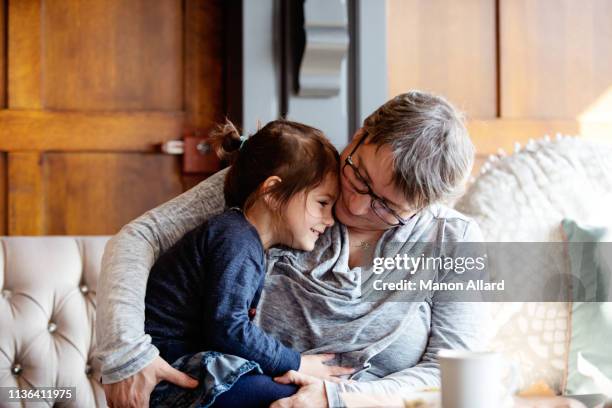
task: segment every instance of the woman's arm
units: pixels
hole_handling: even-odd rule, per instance
[[[294,396],[276,402],[270,407],[277,408],[288,406],[299,408],[313,406],[327,406],[333,408],[346,407],[341,393],[357,393],[371,395],[374,399],[378,396],[387,396],[400,397],[413,391],[427,387],[440,386],[440,372],[437,354],[440,349],[464,349],[473,350],[481,348],[483,341],[479,335],[486,324],[488,314],[485,303],[438,303],[432,314],[432,329],[427,348],[417,365],[391,374],[378,380],[358,382],[346,382],[336,383],[328,381],[323,381],[291,371],[281,377],[274,380],[285,385],[291,383],[301,386]]]
[[[151,345],[151,338],[144,333],[144,301],[147,281],[150,269],[159,255],[170,247],[184,235],[210,217],[221,212],[224,206],[223,187],[226,169],[217,173],[185,193],[150,211],[123,227],[120,232],[108,242],[102,261],[102,268],[97,290],[96,334],[97,346],[97,356],[102,365],[102,383],[113,383],[123,380],[133,375],[152,362],[158,354],[157,349]]]
[[[340,392],[356,392],[377,395],[399,395],[403,392],[407,392],[426,387],[436,387],[440,385],[440,368],[437,355],[439,350],[444,349],[471,350],[479,350],[486,346],[490,317],[488,303],[474,300],[470,302],[449,300],[449,296],[443,292],[433,293],[431,311],[431,328],[427,346],[419,362],[414,366],[389,375],[379,380],[371,381],[343,383],[338,384],[326,381],[325,390],[330,407],[343,407],[344,404],[340,396]],[[485,242],[480,229],[475,222],[469,221],[457,242],[451,246],[455,252],[453,256],[458,257],[467,252],[473,255],[474,245]],[[465,278],[451,271],[441,279],[446,282],[455,281],[461,281]],[[481,271],[482,277],[488,272]],[[463,248],[460,243],[468,243]]]
[[[485,304],[478,302],[451,302],[433,303],[431,330],[427,347],[418,364],[414,366],[389,375],[379,380],[371,381],[343,383],[337,384],[326,381],[325,388],[330,407],[343,407],[344,404],[339,394],[343,392],[356,392],[377,395],[399,395],[403,392],[409,392],[420,388],[440,386],[440,372],[437,354],[440,349],[455,349],[476,350],[482,348],[483,339],[482,332],[487,325],[488,312]]]

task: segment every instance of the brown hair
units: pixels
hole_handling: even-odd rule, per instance
[[[417,211],[432,203],[448,199],[459,193],[462,182],[469,175],[474,159],[474,148],[464,123],[463,116],[444,98],[423,92],[411,91],[395,97],[380,107],[364,121],[363,130],[368,133],[367,143],[372,143],[379,148],[384,145],[390,146],[394,156],[393,184],[403,192],[405,198]]]
[[[221,159],[229,162],[231,166],[226,176],[224,190],[225,201],[228,207],[239,207],[246,211],[257,198],[258,189],[265,180],[272,176],[277,176],[282,180],[267,192],[283,207],[294,194],[315,188],[324,181],[325,177],[330,173],[337,176],[339,169],[339,153],[320,130],[303,124],[282,119],[270,122],[247,139],[242,138],[234,125],[228,119],[212,133],[211,142]]]

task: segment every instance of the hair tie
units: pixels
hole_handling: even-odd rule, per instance
[[[241,143],[239,149],[240,150],[242,150],[244,144],[248,139],[248,137],[243,135],[241,135],[240,138]]]

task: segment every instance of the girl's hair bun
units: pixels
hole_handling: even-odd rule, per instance
[[[230,120],[226,119],[224,123],[217,125],[210,135],[210,142],[219,158],[230,163],[233,163],[237,157],[241,146],[240,133],[233,123]]]
[[[224,189],[225,202],[228,207],[239,207],[246,210],[264,194],[274,198],[276,210],[283,208],[295,194],[303,191],[307,192],[324,182],[327,176],[332,175],[337,179],[339,168],[339,155],[335,148],[320,130],[300,123],[279,119],[268,123],[245,141],[244,146],[240,150],[240,138],[236,132],[239,153],[227,172]],[[270,176],[277,176],[282,180],[264,192],[259,189]]]

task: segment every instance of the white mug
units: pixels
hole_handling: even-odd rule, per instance
[[[441,369],[442,385],[441,394],[443,408],[482,408],[501,407],[509,403],[510,393],[516,386],[517,374],[516,367],[509,365],[498,352],[479,352],[456,350],[440,350],[438,354]],[[503,385],[508,379],[510,384]],[[511,371],[508,377],[508,367]]]

